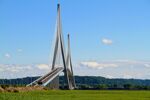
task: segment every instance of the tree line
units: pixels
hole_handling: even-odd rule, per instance
[[[98,76],[100,77],[92,76],[75,76],[75,80],[77,88],[77,89],[88,90],[88,89],[91,90],[108,90],[106,89],[111,90],[150,90],[150,80],[133,79],[110,79],[102,77]],[[20,86],[24,86],[32,82],[38,78],[40,77],[27,77],[25,78],[9,79],[0,79],[0,85],[4,86],[5,85]],[[66,83],[65,84],[65,80],[63,76],[60,76],[60,88],[64,87]]]

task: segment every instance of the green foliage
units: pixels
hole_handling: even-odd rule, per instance
[[[104,89],[108,89],[108,86],[105,84],[102,84],[98,85],[98,88],[104,90]]]
[[[124,89],[132,89],[134,87],[130,84],[124,84]]]

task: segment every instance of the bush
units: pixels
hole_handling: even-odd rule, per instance
[[[9,85],[1,85],[2,88],[5,89],[9,87]]]
[[[16,89],[13,90],[14,93],[18,93],[20,91]]]

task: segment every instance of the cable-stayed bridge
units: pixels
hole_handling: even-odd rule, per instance
[[[73,73],[73,71],[71,59],[70,41],[69,33],[68,35],[68,45],[67,45],[68,47],[67,54],[66,54],[64,42],[63,37],[61,24],[60,9],[60,4],[58,4],[57,7],[57,20],[56,25],[57,23],[55,35],[56,36],[55,39],[54,50],[52,62],[52,66],[50,67],[52,67],[51,71],[38,79],[27,85],[28,86],[47,86],[54,89],[58,89],[59,87],[59,77],[60,73],[64,72],[64,75],[66,83],[67,89],[74,89],[76,88],[75,81]]]

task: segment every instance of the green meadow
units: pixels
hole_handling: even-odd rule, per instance
[[[96,90],[71,90],[73,91],[65,90],[52,90],[48,91],[37,91],[27,92],[11,93],[8,92],[4,93],[0,93],[0,100],[150,100],[150,91],[135,91],[119,90],[102,90],[104,91]]]

